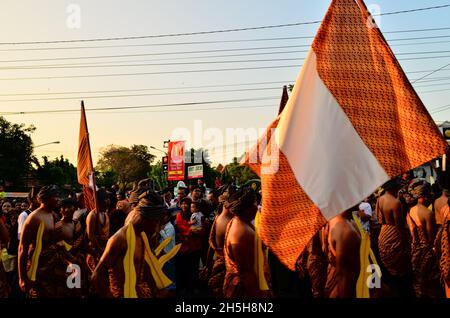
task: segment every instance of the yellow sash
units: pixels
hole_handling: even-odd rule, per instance
[[[171,238],[165,240],[156,248],[154,254],[151,250],[147,236],[143,231],[141,234],[145,249],[145,261],[149,266],[157,288],[159,289],[163,289],[169,286],[173,283],[164,273],[162,269],[165,264],[176,255],[181,247],[181,244],[176,245],[170,252],[162,256],[158,259],[157,257],[170,242]],[[133,225],[129,224],[127,228],[126,236],[127,240],[127,251],[124,260],[125,281],[124,288],[124,298],[137,298],[136,285],[137,278],[134,263],[134,258],[136,242],[136,237]]]
[[[71,250],[72,249],[72,245],[68,244],[67,242],[63,240],[63,243],[65,248],[67,252]]]
[[[124,291],[124,298],[137,298],[136,285],[137,278],[136,277],[136,272],[134,264],[134,259],[136,243],[136,238],[134,228],[132,224],[130,223],[127,228],[126,234],[127,246],[127,251],[124,258],[123,263],[125,276]]]
[[[371,260],[373,265],[378,265],[374,254],[370,246],[370,237],[368,233],[363,230],[360,220],[353,214],[353,218],[356,224],[361,235],[360,256],[360,273],[358,279],[356,288],[357,298],[370,298],[369,287],[367,282],[372,273],[367,272],[367,267],[371,264],[370,261]],[[376,274],[381,278],[382,274],[378,269]]]
[[[164,273],[162,269],[165,264],[176,255],[181,247],[181,244],[176,245],[170,252],[162,256],[158,259],[157,257],[162,251],[165,246],[170,243],[171,239],[172,238],[168,238],[161,243],[155,250],[155,253],[153,253],[150,247],[148,239],[146,234],[142,231],[141,236],[143,240],[145,248],[145,260],[149,266],[156,285],[158,289],[163,289],[168,287],[173,283]]]
[[[264,274],[264,264],[268,257],[267,250],[265,254],[262,248],[262,242],[258,234],[258,232],[260,221],[260,214],[258,210],[255,219],[255,235],[254,248],[255,258],[254,256],[255,262],[255,271],[258,277],[259,285],[260,290],[264,291],[269,290],[269,287]]]
[[[31,261],[31,266],[28,272],[27,273],[28,278],[32,281],[36,281],[36,275],[38,267],[39,259],[42,249],[42,239],[45,227],[44,223],[42,220],[39,226],[36,238],[36,245]]]

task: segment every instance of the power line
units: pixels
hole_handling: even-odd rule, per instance
[[[439,92],[450,91],[450,89],[441,89],[437,90],[426,91],[418,92],[421,94],[434,93]]]
[[[415,80],[411,82],[413,84],[424,79],[429,76],[442,70],[446,68],[450,65],[450,63],[444,66],[437,69],[423,76],[418,79]]]
[[[421,81],[424,83],[434,82],[439,81],[446,80],[450,79],[450,77],[434,77],[436,78],[431,78],[423,80]],[[409,81],[413,81],[415,80],[411,80]]]
[[[21,93],[0,94],[1,97],[16,96],[39,96],[43,95],[47,96],[79,94],[92,94],[135,92],[156,91],[168,91],[194,89],[211,88],[235,87],[261,85],[286,84],[295,82],[292,80],[287,80],[283,81],[273,81],[263,82],[241,83],[232,84],[210,85],[188,86],[181,87],[149,88],[128,89],[106,90],[82,91],[47,92]],[[185,92],[169,94],[168,95],[200,93],[220,92],[216,90],[214,91]],[[58,98],[44,98],[40,99],[6,100],[2,101],[21,101],[44,100],[60,99]],[[437,84],[419,85],[415,87],[419,88],[433,86],[450,85],[450,83],[445,83],[441,84]],[[432,70],[423,70],[419,71],[406,72],[410,74],[432,72]],[[139,96],[143,95],[115,95],[111,96],[100,96],[103,97],[118,97]],[[83,99],[80,97],[65,97],[64,99]],[[84,98],[101,98],[97,96],[89,97],[85,96]],[[219,91],[223,93],[227,91]],[[163,94],[155,94],[159,96]],[[243,90],[235,90],[238,91],[245,91]]]
[[[450,56],[448,55],[444,56],[435,56],[425,57],[409,58],[397,59],[400,61],[405,61],[420,60],[435,59],[446,58],[450,58]]]
[[[432,39],[449,38],[450,36],[450,35],[440,35],[438,36],[433,36],[421,37],[405,38],[387,39],[388,42],[408,41],[413,40],[423,40]]]
[[[415,52],[409,52],[399,53],[395,53],[395,55],[408,55],[425,54],[434,54],[449,53],[450,51],[448,50],[447,50],[439,51],[431,51]]]
[[[261,42],[259,41],[281,41],[288,40],[309,39],[313,39],[314,35],[309,36],[283,37],[260,38],[254,39],[245,39],[223,40],[202,41],[182,42],[156,43],[134,44],[112,45],[88,46],[53,47],[33,48],[20,48],[0,49],[0,51],[33,51],[56,50],[86,49],[120,48],[127,47],[142,47],[161,46],[192,45],[207,44],[230,43]],[[450,30],[450,27],[442,27],[438,28],[416,29],[410,30],[406,30],[386,31],[382,33],[386,34],[407,33],[424,32],[435,31]]]
[[[187,108],[180,109],[162,110],[140,111],[132,111],[134,112],[126,111],[116,111],[114,112],[102,111],[101,114],[133,114],[152,113],[156,113],[169,112],[172,114],[175,112],[182,112],[205,111],[215,111],[219,110],[238,109],[266,108],[270,107],[274,109],[275,109],[279,106],[278,105],[273,104],[269,105],[246,106],[219,107],[211,108],[205,108],[185,109]],[[274,98],[271,100],[279,100],[279,98]],[[101,112],[92,112],[93,114],[98,113],[98,114]]]
[[[150,105],[138,106],[116,107],[112,107],[86,108],[86,111],[97,111],[120,110],[140,109],[153,108],[169,107],[182,106],[190,106],[210,104],[231,103],[237,102],[258,101],[268,100],[279,99],[279,95],[274,97],[250,98],[242,99],[224,100],[208,101],[192,102],[180,103],[168,104]],[[39,114],[64,113],[70,113],[80,111],[77,109],[57,109],[55,110],[39,110],[33,111],[11,112],[4,112],[0,113],[2,115],[16,115]]]
[[[0,63],[6,63],[27,62],[48,61],[63,60],[86,59],[99,59],[112,58],[133,57],[148,56],[173,55],[196,54],[216,52],[230,52],[241,51],[264,50],[275,49],[294,48],[298,48],[298,45],[291,45],[287,46],[279,46],[259,47],[247,48],[227,49],[211,50],[189,51],[168,52],[150,53],[131,54],[113,55],[88,56],[74,57],[60,57],[40,59],[30,59],[8,60],[0,61]]]
[[[113,93],[131,92],[154,91],[159,91],[170,90],[168,91],[179,90],[194,89],[209,88],[228,87],[260,85],[273,84],[284,84],[293,83],[293,80],[285,80],[283,81],[269,81],[263,82],[241,83],[231,84],[209,85],[190,86],[176,87],[149,88],[127,89],[105,90],[81,91],[74,91],[52,92],[44,92],[24,93],[20,93],[0,94],[0,96],[4,97],[9,96],[31,96],[42,95],[49,96],[60,95],[83,94]],[[415,87],[419,88],[433,86],[449,85],[450,83],[444,83],[442,84],[418,85]],[[406,72],[409,74],[430,72],[433,70],[424,70],[420,71],[416,71]]]
[[[131,97],[154,96],[183,95],[192,94],[217,93],[240,92],[260,91],[271,90],[281,90],[281,87],[268,87],[264,88],[254,88],[244,89],[222,90],[199,91],[195,92],[183,92],[161,93],[132,94],[114,95],[88,96],[89,99],[93,99],[116,98]],[[54,97],[52,98],[43,98],[21,99],[16,99],[0,100],[0,102],[15,102],[38,101],[63,100],[80,100],[84,97]]]
[[[259,70],[266,69],[293,68],[298,68],[302,65],[282,65],[280,66],[275,66],[253,67],[238,68],[218,69],[190,70],[178,71],[147,72],[139,73],[126,73],[104,74],[93,74],[81,75],[59,76],[52,76],[30,77],[2,78],[0,78],[0,81],[15,80],[35,80],[73,78],[79,78],[102,77],[132,76],[153,75],[171,74],[192,73],[214,72],[231,71]]]
[[[18,45],[41,44],[69,43],[90,42],[106,41],[129,40],[152,38],[174,37],[200,35],[210,34],[225,33],[245,31],[278,28],[318,24],[322,22],[321,20],[315,20],[317,21],[301,22],[285,24],[272,25],[253,27],[239,28],[205,31],[181,33],[151,35],[139,36],[117,37],[101,38],[89,39],[67,40],[39,41],[15,42],[6,42],[0,43],[0,45]],[[444,4],[446,5],[432,6],[428,7],[405,10],[396,11],[378,14],[373,16],[385,16],[416,12],[448,8],[450,4]]]
[[[174,74],[198,73],[209,72],[237,71],[252,70],[274,69],[287,68],[298,68],[302,65],[280,65],[278,66],[270,66],[248,67],[236,68],[214,69],[188,70],[148,72],[124,73],[100,74],[89,74],[83,75],[79,74],[75,75],[52,76],[25,77],[0,78],[0,81],[17,80],[40,80],[74,78],[81,78],[104,77],[133,76],[151,75]],[[428,56],[426,57],[410,58],[398,59],[401,61],[414,60],[450,58],[450,56]],[[302,57],[298,59],[305,59]]]
[[[0,67],[1,70],[18,70],[41,69],[63,69],[86,68],[98,68],[121,67],[132,67],[155,66],[164,66],[187,65],[215,64],[238,63],[265,62],[295,61],[302,58],[279,58],[275,59],[264,59],[242,60],[220,61],[210,61],[188,62],[178,62],[156,63],[139,63],[140,62],[147,62],[136,60],[126,61],[104,62],[98,65],[100,63],[86,63],[52,64],[30,65],[22,65],[16,66]],[[450,53],[450,50],[446,51],[437,51],[419,52],[399,53],[396,55],[432,54]],[[137,63],[140,64],[106,64],[109,63]],[[430,71],[416,71],[411,73],[432,72]],[[305,53],[309,51],[296,51],[300,53]]]
[[[6,49],[0,49],[0,51],[32,51],[55,50],[85,49],[95,49],[112,48],[135,47],[167,46],[188,45],[210,44],[227,43],[242,43],[249,42],[272,41],[294,40],[303,39],[311,39],[315,36],[298,36],[296,37],[278,37],[270,38],[248,39],[225,40],[205,41],[183,42],[159,43],[133,44],[118,45],[96,46],[89,46],[67,47],[57,47],[35,48]]]
[[[280,49],[297,48],[304,47],[308,47],[311,45],[290,45],[286,46],[271,46],[259,47],[245,48],[223,49],[208,50],[186,51],[165,52],[151,53],[127,54],[113,55],[100,55],[88,56],[66,57],[43,58],[39,59],[26,59],[6,60],[0,61],[0,63],[34,62],[47,61],[75,60],[84,59],[82,60],[91,59],[102,59],[117,58],[132,57],[153,56],[157,56],[194,54],[226,52],[247,51],[259,50]],[[450,38],[450,35],[443,36],[411,38],[402,38],[387,40],[390,41],[394,41],[417,40],[423,39],[446,38]],[[310,50],[306,50],[304,51],[295,51],[301,53],[305,53]]]
[[[218,64],[237,63],[267,62],[293,61],[301,59],[299,58],[279,58],[277,59],[264,59],[242,60],[209,61],[191,62],[179,62],[157,63],[130,64],[123,64],[101,65],[59,65],[55,66],[51,65],[45,65],[23,66],[4,67],[0,67],[0,70],[8,70],[43,69],[62,69],[85,68],[97,68],[120,67],[132,67],[155,66],[168,66],[191,65]]]
[[[209,88],[226,87],[245,86],[260,85],[273,84],[284,84],[291,83],[293,80],[288,80],[284,81],[262,82],[242,83],[232,84],[210,85],[191,86],[179,87],[153,88],[126,89],[112,90],[107,90],[85,91],[69,91],[63,92],[41,93],[30,93],[8,94],[0,94],[0,96],[16,96],[39,95],[56,95],[79,94],[88,94],[103,93],[126,92],[153,91],[170,90],[179,90],[190,89]]]
[[[415,85],[416,88],[432,87],[438,86],[449,85],[450,85],[450,83],[443,83],[437,84],[433,83],[435,84],[419,85]]]
[[[434,114],[442,112],[442,111],[446,111],[446,110],[450,109],[450,105],[444,105],[446,106],[442,106],[437,108],[429,114]]]
[[[294,50],[292,51],[280,51],[270,52],[248,53],[235,54],[215,55],[194,56],[190,57],[180,57],[162,58],[146,60],[111,61],[87,62],[56,64],[51,65],[94,65],[101,64],[124,63],[145,62],[166,61],[183,60],[198,59],[221,58],[235,57],[250,56],[272,55],[279,54],[285,54],[304,53],[304,50]],[[16,63],[16,61],[13,62]]]
[[[450,41],[446,40],[447,41],[441,41],[423,42],[416,42],[410,43],[394,44],[390,46],[392,47],[408,46],[415,45],[422,45],[437,44],[446,43],[450,43]]]

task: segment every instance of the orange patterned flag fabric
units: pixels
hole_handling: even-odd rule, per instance
[[[445,154],[447,145],[433,120],[415,91],[380,31],[373,23],[363,2],[351,0],[333,0],[315,38],[297,79],[293,90],[285,107],[244,160],[261,178],[263,195],[260,234],[263,241],[285,265],[294,270],[297,259],[315,233],[330,219],[361,202],[388,180]]]
[[[83,188],[84,199],[86,207],[88,211],[95,209],[95,200],[93,191],[94,185],[94,170],[91,157],[91,151],[89,141],[89,136],[86,117],[84,105],[82,102],[81,111],[81,117],[79,139],[79,143],[77,165],[77,172],[78,182]]]

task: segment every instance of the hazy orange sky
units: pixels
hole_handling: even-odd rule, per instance
[[[4,27],[0,37],[0,56],[2,71],[0,77],[0,113],[5,112],[68,109],[78,110],[82,98],[87,108],[140,106],[259,98],[268,100],[248,101],[169,107],[157,107],[139,110],[87,112],[95,161],[101,148],[111,144],[123,145],[142,144],[162,148],[162,142],[169,137],[174,128],[181,127],[193,130],[195,120],[201,120],[204,128],[217,128],[225,134],[225,128],[265,128],[277,113],[282,84],[294,83],[301,63],[306,54],[302,52],[259,55],[247,55],[255,52],[308,51],[312,38],[239,42],[197,43],[192,42],[239,40],[314,36],[319,24],[310,25],[202,35],[114,41],[48,44],[5,45],[12,42],[45,41],[137,36],[205,31],[273,25],[322,20],[330,1],[257,0],[135,1],[63,1],[59,0],[25,1],[2,0],[0,4],[0,18]],[[417,79],[431,71],[450,63],[450,29],[427,32],[384,33],[410,79]],[[36,145],[57,141],[62,143],[36,148],[36,155],[54,157],[61,154],[76,162],[79,122],[79,112],[70,113],[7,115],[9,121],[34,125],[37,129],[32,137]],[[381,17],[380,25],[382,32],[450,27],[448,19],[450,8]],[[430,111],[449,103],[450,93],[447,68],[414,85]],[[381,13],[446,4],[446,1],[382,0],[365,2],[379,5]],[[81,27],[72,29],[67,26],[68,4],[79,4]],[[229,148],[215,150],[214,163],[229,161],[236,153]],[[167,72],[165,74],[127,75],[103,77],[97,75],[113,74],[150,73]],[[445,120],[450,113],[446,111],[432,114],[437,121]],[[142,64],[173,64],[169,65],[122,66],[129,63]],[[135,56],[104,58],[113,55],[141,55]],[[74,57],[90,57],[90,59],[66,59]],[[106,62],[116,65],[105,69]],[[200,86],[216,86],[208,88],[188,88]],[[88,74],[92,77],[69,77]],[[57,65],[70,68],[48,68]],[[193,51],[207,51],[202,53],[185,53]],[[248,70],[228,70],[245,67]],[[40,76],[42,79],[23,79]],[[150,46],[145,44],[167,44]],[[69,78],[47,78],[66,76]]]

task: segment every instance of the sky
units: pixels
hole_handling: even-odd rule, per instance
[[[87,109],[111,107],[153,106],[148,108],[100,111],[88,111],[87,116],[94,162],[102,148],[112,144],[127,146],[139,144],[161,148],[177,129],[187,130],[200,146],[209,148],[214,164],[223,163],[242,153],[246,144],[227,135],[232,129],[248,129],[248,139],[256,139],[250,132],[265,128],[277,114],[282,86],[294,83],[312,38],[278,40],[281,38],[314,36],[320,24],[210,34],[110,41],[38,44],[10,44],[6,43],[146,36],[266,26],[322,20],[331,1],[283,0],[178,0],[174,1],[60,0],[2,0],[0,4],[0,20],[4,26],[0,38],[0,113],[57,110],[63,109],[78,110],[82,98]],[[410,79],[415,80],[450,63],[450,8],[386,16],[377,21]],[[37,127],[31,138],[37,146],[57,141],[61,143],[37,147],[34,154],[54,158],[62,154],[72,162],[76,163],[80,113],[65,113],[6,115],[7,120]],[[450,66],[413,85],[436,121],[450,120],[450,109],[435,114],[437,108],[450,104]],[[449,4],[450,0],[413,0],[379,1],[365,0],[369,8],[382,13]],[[394,31],[448,28],[444,30],[387,33]],[[223,148],[219,139],[210,139],[212,133],[223,135]],[[163,153],[152,150],[159,158]],[[229,42],[235,40],[253,40],[241,42]],[[249,54],[274,52],[278,54]],[[233,148],[236,141],[240,149]]]

